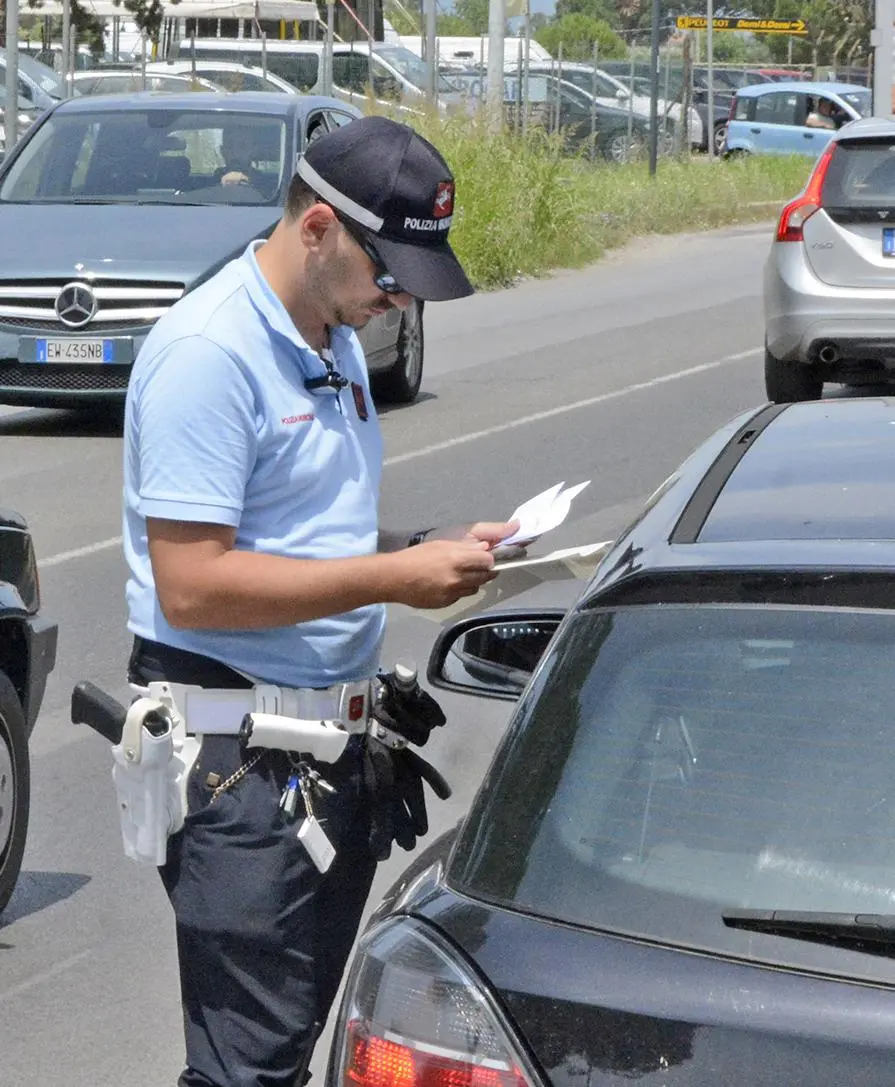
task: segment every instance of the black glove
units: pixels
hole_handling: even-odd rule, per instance
[[[425,745],[433,728],[443,726],[446,718],[439,704],[416,683],[408,690],[397,682],[394,673],[380,673],[379,679],[383,685],[381,696],[373,706],[372,716],[385,727],[418,747]]]
[[[440,799],[447,799],[451,794],[450,786],[435,769],[412,750],[405,748],[399,750],[391,749],[369,735],[365,743],[363,771],[366,790],[371,806],[369,841],[371,854],[377,861],[389,858],[393,841],[406,851],[415,848],[417,839],[428,832],[428,821],[423,784],[426,780]]]

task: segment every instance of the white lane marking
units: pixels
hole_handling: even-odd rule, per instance
[[[39,560],[38,566],[41,570],[58,565],[79,558],[88,556],[120,545],[124,542],[121,535],[57,554],[43,560]]]
[[[705,372],[761,353],[761,349],[754,348],[702,364],[586,399],[548,409],[476,432],[458,436],[414,451],[392,457],[385,462],[386,466],[395,465],[517,428],[565,414],[577,410],[602,404],[624,396]]]
[[[548,409],[479,431],[462,435],[410,452],[394,456],[385,460],[384,467],[392,466],[498,434],[529,424],[538,422],[584,408],[599,405],[630,394],[650,389],[737,362],[761,353],[761,348],[753,348],[706,363],[631,385],[586,399]],[[104,551],[122,545],[121,535],[51,556],[38,562],[41,570]]]
[[[84,949],[76,954],[55,964],[47,969],[12,987],[0,992],[0,996],[3,1000],[7,1000],[56,977],[72,968],[92,954],[91,949]]]

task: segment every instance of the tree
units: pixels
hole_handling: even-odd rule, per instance
[[[619,25],[616,5],[608,0],[556,0],[555,16],[558,21],[568,15],[575,14],[585,15],[593,19],[600,20],[615,28]]]
[[[536,40],[554,56],[558,56],[560,43],[562,43],[564,60],[589,60],[593,55],[594,43],[597,43],[599,57],[606,59],[626,57],[627,50],[624,42],[606,22],[581,14],[570,14],[547,25],[536,34]]]
[[[754,13],[758,17],[784,19],[804,19],[808,33],[804,36],[789,38],[783,35],[774,36],[768,43],[771,54],[781,61],[791,56],[794,63],[810,63],[814,68],[853,62],[856,57],[866,56],[870,49],[870,33],[874,20],[873,0],[753,0]]]
[[[470,29],[468,33],[472,35],[488,34],[489,22],[489,5],[488,0],[455,0],[454,13]]]
[[[471,25],[458,15],[451,13],[446,14],[438,14],[436,22],[436,34],[441,37],[461,37],[476,36],[476,32]]]
[[[151,39],[157,40],[164,15],[161,0],[112,0],[120,8],[122,16],[130,15],[140,30],[145,30]],[[89,43],[92,48],[101,50],[103,46],[103,21],[87,12],[78,0],[71,0],[71,13],[72,25],[80,41]],[[0,42],[5,43],[5,17],[4,0],[0,0]],[[29,0],[28,7],[36,16],[41,14],[41,0]],[[179,0],[170,0],[172,4]]]

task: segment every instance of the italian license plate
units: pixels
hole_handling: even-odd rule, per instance
[[[36,362],[41,363],[110,363],[115,361],[115,345],[113,340],[95,339],[70,339],[38,338],[35,343]]]
[[[895,257],[895,227],[883,227],[882,252],[884,257]]]

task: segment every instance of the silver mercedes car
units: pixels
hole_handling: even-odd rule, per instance
[[[852,385],[895,382],[895,120],[868,117],[848,124],[837,131],[818,160],[802,193],[782,210],[764,274],[765,350],[765,380],[768,399],[778,403],[816,399],[822,396],[824,381]]]
[[[252,239],[268,235],[278,221],[297,157],[309,141],[361,115],[353,106],[325,97],[246,92],[235,94],[188,92],[176,94],[140,93],[69,99],[47,112],[3,160],[0,175],[0,404],[78,408],[123,402],[133,361],[153,323],[176,301],[244,250]],[[377,398],[410,403],[419,391],[423,358],[422,302],[373,320],[360,333]],[[236,173],[243,183],[230,183]]]

